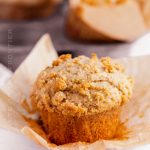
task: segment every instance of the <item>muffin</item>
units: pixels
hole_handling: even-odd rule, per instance
[[[146,32],[147,28],[144,21],[141,11],[138,5],[135,1],[127,0],[106,0],[108,1],[102,0],[70,0],[69,3],[69,7],[67,15],[66,24],[66,33],[68,37],[74,40],[81,41],[95,42],[108,41],[132,41],[144,34]]]
[[[148,29],[150,29],[150,1],[148,0],[136,0],[134,1],[138,2],[139,5],[141,9],[143,16],[145,20],[146,26],[147,24]]]
[[[15,20],[22,19],[32,19],[43,18],[48,16],[54,11],[56,6],[61,0],[0,0],[0,19],[11,19]]]
[[[55,62],[54,60],[52,67],[48,67],[40,73],[35,83],[30,97],[31,99],[32,105],[35,111],[39,112],[43,127],[48,137],[51,142],[59,145],[69,143],[81,141],[84,142],[93,142],[100,139],[110,139],[114,137],[117,128],[119,123],[120,110],[123,105],[128,102],[131,97],[133,85],[132,77],[125,75],[123,67],[118,64],[114,62],[109,58],[103,58],[99,59],[94,53],[91,58],[80,56],[72,59],[70,54],[60,56]]]

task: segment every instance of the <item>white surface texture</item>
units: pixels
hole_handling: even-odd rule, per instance
[[[4,129],[0,129],[0,150],[46,150],[37,144],[33,142],[33,141],[22,135],[20,135],[16,133],[14,133],[10,131],[8,131]]]
[[[12,73],[11,71],[1,64],[0,65],[0,87],[4,85],[7,80],[11,77]]]

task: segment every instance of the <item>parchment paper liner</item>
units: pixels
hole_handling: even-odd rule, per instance
[[[98,149],[99,150],[103,150],[107,149],[112,150],[127,149],[144,144],[150,143],[150,82],[150,72],[149,68],[150,62],[150,56],[144,56],[128,58],[124,58],[119,60],[115,60],[123,64],[126,68],[127,73],[132,75],[135,79],[135,86],[132,99],[127,105],[123,107],[121,117],[121,121],[125,123],[125,124],[131,132],[128,134],[129,138],[125,140],[113,139],[115,140],[101,140],[90,144],[81,142],[69,144],[58,146],[54,144],[48,142],[39,134],[32,129],[25,121],[22,117],[19,112],[25,113],[20,105],[20,100],[24,99],[28,99],[29,94],[33,84],[38,74],[42,69],[51,64],[51,63],[57,56],[56,52],[50,39],[48,35],[44,35],[38,43],[30,54],[17,70],[12,77],[8,83],[2,88],[3,92],[0,90],[0,127],[15,131],[24,133],[25,134],[48,149],[54,150],[55,149],[59,150],[65,149],[74,150],[79,149],[94,150]]]

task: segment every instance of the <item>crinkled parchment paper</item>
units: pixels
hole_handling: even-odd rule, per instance
[[[135,78],[135,86],[132,99],[127,105],[122,108],[121,120],[128,129],[129,129],[128,138],[124,139],[104,140],[97,141],[90,144],[81,142],[63,145],[58,146],[52,143],[48,143],[46,139],[43,131],[38,131],[29,126],[20,114],[24,112],[20,104],[21,100],[26,99],[30,100],[28,97],[33,84],[38,74],[42,69],[51,64],[52,61],[58,57],[52,43],[48,35],[44,35],[41,39],[37,44],[30,54],[17,70],[7,84],[3,88],[0,92],[0,127],[19,132],[24,134],[28,136],[32,139],[44,146],[48,149],[55,150],[53,149],[62,150],[75,150],[79,149],[97,150],[109,150],[130,149],[136,146],[145,144],[150,143],[150,81],[150,72],[149,68],[150,64],[150,56],[145,56],[126,58],[115,60],[122,63],[126,68],[127,73],[131,75]]]

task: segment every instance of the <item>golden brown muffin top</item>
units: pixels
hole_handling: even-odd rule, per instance
[[[53,111],[60,112],[67,115],[82,115],[98,113],[109,110],[116,107],[120,106],[129,100],[131,96],[133,85],[132,78],[124,74],[124,69],[120,65],[115,63],[108,57],[99,59],[94,53],[91,58],[89,58],[84,56],[80,56],[73,59],[70,54],[64,55],[60,56],[57,60],[53,62],[53,66],[47,68],[41,72],[35,84],[31,95],[31,99],[33,104],[36,109],[41,110],[45,109],[48,111]]]

